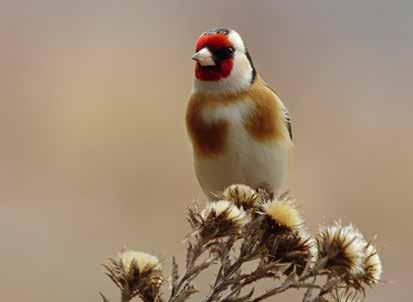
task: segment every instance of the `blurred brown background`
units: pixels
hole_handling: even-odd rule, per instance
[[[2,0],[0,4],[0,145],[0,294],[3,301],[99,301],[98,290],[116,298],[117,292],[103,275],[100,263],[124,245],[156,254],[163,259],[165,267],[169,271],[169,256],[175,254],[181,259],[184,251],[181,240],[188,229],[184,215],[185,208],[194,200],[204,201],[192,170],[191,153],[184,126],[184,112],[192,78],[194,41],[201,32],[211,27],[225,26],[237,29],[247,42],[258,70],[284,99],[293,117],[296,148],[295,172],[290,183],[311,229],[340,218],[345,222],[354,222],[370,237],[377,234],[385,271],[384,280],[391,281],[370,292],[368,301],[408,301],[411,297],[412,202],[413,174],[412,142],[413,6],[411,1],[368,0],[364,1],[207,1],[12,0]],[[293,292],[287,301],[297,301]]]

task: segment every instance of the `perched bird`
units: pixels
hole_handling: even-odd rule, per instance
[[[232,184],[244,184],[256,189],[261,188],[272,194],[277,194],[286,181],[288,172],[290,150],[293,146],[292,141],[291,121],[287,109],[277,95],[264,81],[257,72],[247,49],[241,37],[236,31],[223,28],[216,28],[203,33],[196,42],[196,52],[192,58],[196,63],[192,90],[186,112],[186,124],[193,148],[195,173],[203,190],[211,199]]]

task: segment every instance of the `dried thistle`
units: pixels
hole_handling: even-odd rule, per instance
[[[120,252],[117,257],[108,259],[108,263],[103,266],[106,268],[106,275],[120,288],[122,296],[122,301],[128,301],[136,296],[140,296],[145,301],[157,301],[159,298],[161,285],[164,279],[163,279],[160,262],[156,257],[146,253],[125,249]]]
[[[263,205],[264,213],[266,216],[266,221],[272,233],[276,234],[283,233],[291,233],[299,232],[304,222],[299,212],[292,201],[287,199],[288,200],[273,200],[268,202]]]
[[[310,268],[314,265],[317,254],[316,243],[313,237],[303,230],[295,232],[286,233],[276,237],[271,241],[267,241],[268,255],[268,261],[276,261],[281,263],[285,263],[290,265],[288,269],[284,272],[288,275],[294,270],[300,275],[306,267]]]
[[[248,223],[249,219],[245,211],[239,208],[231,202],[224,200],[211,202],[206,206],[206,208],[201,211],[197,209],[191,209],[189,213],[189,219],[192,226],[199,235],[204,238],[216,238],[233,235],[239,233],[240,229]]]
[[[222,195],[222,199],[233,202],[236,206],[243,209],[247,211],[256,208],[262,201],[262,196],[256,191],[250,187],[245,185],[239,184],[235,184],[237,185],[232,185],[225,189]]]
[[[260,302],[291,289],[306,289],[302,302],[352,301],[359,302],[364,296],[366,286],[373,286],[380,280],[382,271],[381,261],[374,246],[366,241],[361,233],[353,225],[343,226],[338,223],[332,226],[322,228],[315,238],[307,232],[302,218],[294,203],[286,194],[276,200],[272,200],[271,195],[265,192],[258,193],[247,186],[233,185],[226,189],[222,195],[224,199],[207,204],[204,209],[194,206],[188,210],[188,219],[193,230],[187,238],[187,252],[184,268],[181,272],[174,258],[172,262],[169,302],[185,302],[198,292],[194,282],[200,274],[213,266],[217,266],[217,273],[206,296],[200,299],[204,302]],[[144,253],[124,250],[114,259],[110,259],[105,266],[106,273],[121,290],[123,302],[130,301],[135,295],[145,302],[162,302],[160,291],[163,280],[159,260],[155,257]],[[254,290],[254,284],[268,278],[273,280],[273,287],[260,294]],[[101,294],[104,302],[110,301]],[[248,262],[249,271],[244,269]]]
[[[352,225],[343,226],[339,223],[334,224],[336,225],[322,228],[317,238],[317,242],[319,254],[319,258],[325,258],[328,260],[324,267],[340,275],[345,275],[351,278],[357,279],[364,274],[363,264],[365,241],[359,230]]]

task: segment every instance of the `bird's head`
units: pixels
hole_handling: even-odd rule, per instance
[[[254,81],[256,72],[248,52],[242,39],[236,31],[223,28],[216,28],[203,33],[196,41],[196,51],[192,58],[196,61],[195,70],[194,89],[197,92],[210,93],[236,93],[246,89]]]

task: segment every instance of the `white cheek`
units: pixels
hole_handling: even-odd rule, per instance
[[[252,68],[250,63],[248,59],[244,53],[237,51],[234,54],[234,61],[233,68],[228,79],[238,83],[242,86],[246,84],[249,85],[252,79]]]
[[[243,41],[240,36],[236,31],[232,30],[228,35],[228,38],[231,43],[234,47],[236,49],[244,53],[246,52],[245,46],[243,42]]]

